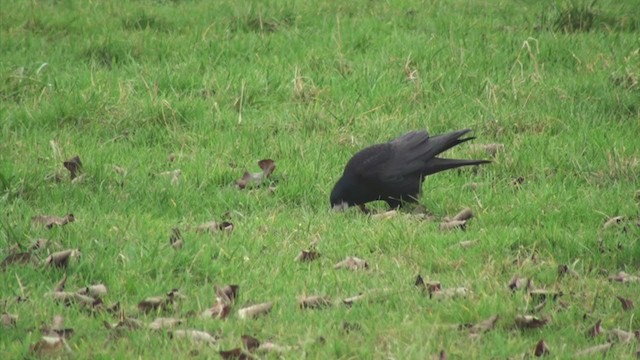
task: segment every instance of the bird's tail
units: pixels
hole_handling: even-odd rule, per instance
[[[491,163],[491,160],[467,160],[457,159],[437,158],[437,157],[430,160],[424,170],[423,176],[430,175],[442,171],[456,168],[464,166],[481,165],[479,164]]]
[[[435,152],[433,155],[434,157],[439,154],[445,151],[462,143],[476,138],[472,137],[464,138],[460,139],[462,136],[471,131],[471,129],[465,129],[463,130],[456,131],[449,133],[440,135],[429,138],[429,143],[432,147]]]

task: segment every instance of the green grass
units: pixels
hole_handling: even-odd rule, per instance
[[[544,338],[554,358],[569,358],[578,350],[606,342],[606,334],[591,340],[583,335],[600,318],[605,329],[640,330],[640,284],[610,283],[606,277],[621,270],[640,276],[639,198],[640,182],[640,9],[634,0],[570,1],[247,1],[4,1],[0,13],[0,253],[3,259],[15,243],[26,248],[34,238],[49,238],[49,246],[36,254],[41,260],[58,249],[79,248],[83,254],[63,270],[13,264],[0,274],[1,310],[20,316],[14,328],[0,328],[0,358],[24,358],[40,336],[39,328],[59,313],[76,332],[68,341],[72,353],[57,353],[66,358],[216,358],[216,351],[240,346],[243,333],[290,347],[283,358],[428,358],[443,350],[453,359],[520,358]],[[470,127],[475,130],[476,143],[505,143],[493,164],[474,171],[451,171],[428,178],[421,202],[440,218],[470,205],[476,214],[465,232],[440,232],[437,222],[422,222],[402,216],[380,222],[356,212],[330,213],[328,195],[349,157],[364,146],[390,139],[410,130],[427,128],[433,134]],[[221,332],[221,344],[210,347],[170,339],[164,332],[137,330],[115,340],[102,321],[117,322],[110,314],[89,315],[77,306],[64,307],[45,297],[66,271],[69,291],[98,282],[108,286],[107,305],[119,301],[128,316],[151,322],[156,316],[141,314],[135,306],[140,300],[178,288],[186,297],[172,315],[186,319],[181,328]],[[551,302],[539,314],[553,318],[545,328],[520,331],[513,328],[513,317],[533,311],[522,291],[512,295],[506,285],[514,274],[532,277],[536,286],[563,291],[567,309]],[[373,289],[390,289],[381,301],[317,310],[298,310],[299,295],[327,295],[337,300]],[[240,297],[226,322],[189,316],[213,305],[215,284],[240,284]],[[275,159],[274,189],[238,190],[233,183],[265,157]],[[466,286],[473,292],[468,298],[432,301],[413,285],[416,274],[450,287]],[[450,325],[477,322],[499,313],[497,328],[474,340]],[[77,222],[50,230],[31,225],[32,215],[74,213]],[[210,220],[222,220],[227,212],[236,229],[230,234],[199,234],[186,229]],[[275,301],[273,312],[256,320],[239,320],[236,313],[243,303]],[[79,184],[70,184],[61,162],[77,154],[83,160],[85,177]],[[370,270],[359,272],[333,270],[333,265],[349,255],[367,259]],[[315,239],[322,258],[308,264],[295,263],[293,258]],[[613,346],[607,358],[633,358],[639,344]],[[183,228],[184,247],[177,252],[168,245],[172,227]],[[575,263],[579,278],[557,278],[557,265]],[[460,146],[451,155],[466,158],[487,156],[469,146]],[[616,215],[626,216],[623,225],[602,231],[603,222]],[[183,173],[177,186],[158,173],[177,169]],[[616,295],[635,300],[636,309],[623,312]],[[346,333],[344,322],[360,324],[361,330]],[[66,176],[60,183],[46,178],[59,170]],[[463,250],[457,243],[474,239],[476,246]],[[519,176],[526,180],[518,189],[510,183]],[[476,191],[463,187],[468,182],[480,183]],[[16,303],[15,296],[28,296],[28,302]]]

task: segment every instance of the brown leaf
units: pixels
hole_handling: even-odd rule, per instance
[[[419,274],[418,274],[414,283],[416,287],[425,288],[426,286],[423,277]]]
[[[234,348],[234,349],[223,351],[219,351],[219,353],[222,359],[229,360],[249,360],[254,359],[256,358],[252,355],[243,351],[242,349],[238,348]]]
[[[612,281],[625,283],[630,282],[638,282],[640,281],[640,277],[628,274],[624,271],[620,271],[619,273],[615,275],[609,276],[609,280]]]
[[[521,186],[520,185],[524,184],[525,180],[525,178],[521,176],[513,179],[512,178],[511,185],[517,188]]]
[[[280,354],[284,352],[289,351],[291,348],[288,346],[283,346],[272,343],[274,342],[267,341],[260,344],[260,345],[255,351],[259,353],[273,353]]]
[[[388,211],[371,215],[371,218],[376,220],[389,219],[394,217],[398,215],[398,211],[396,210],[390,210]]]
[[[53,291],[55,292],[48,293],[45,295],[51,297],[57,302],[61,302],[65,305],[69,305],[74,302],[75,298],[75,294],[73,293],[61,291]]]
[[[558,291],[542,289],[535,289],[529,291],[529,294],[533,300],[539,302],[543,302],[547,300],[548,299],[555,300],[560,297],[564,295],[562,291]]]
[[[563,277],[561,276],[569,275],[578,278],[579,276],[579,274],[574,270],[567,265],[566,264],[562,264],[558,266],[558,276]]]
[[[93,308],[98,306],[102,304],[102,300],[98,299],[92,297],[77,293],[74,294],[74,299],[77,303],[86,307]]]
[[[175,318],[170,318],[160,317],[158,318],[157,318],[152,322],[148,325],[148,328],[152,330],[156,330],[169,329],[181,324],[183,320]]]
[[[43,238],[38,239],[34,240],[30,247],[30,250],[33,251],[39,250],[45,248],[48,242],[48,240]]]
[[[347,258],[340,262],[334,265],[334,269],[344,269],[355,270],[368,269],[368,264],[365,260],[355,257],[347,257]]]
[[[314,250],[303,250],[296,256],[295,261],[302,262],[310,262],[315,260],[319,258],[320,257],[320,253]]]
[[[69,171],[71,180],[74,180],[80,172],[82,168],[82,163],[78,155],[75,156],[68,160],[63,162],[64,167]]]
[[[201,233],[206,232],[213,233],[224,230],[224,231],[229,232],[233,230],[234,226],[232,223],[225,221],[219,223],[215,221],[209,221],[211,222],[204,223],[200,225],[196,228],[196,233]]]
[[[640,342],[640,331],[632,332],[625,331],[621,329],[613,329],[607,332],[607,339],[611,342],[629,343],[636,339]]]
[[[250,352],[252,352],[260,346],[260,341],[257,339],[251,336],[247,335],[242,335],[241,338],[244,348]]]
[[[11,314],[5,312],[5,313],[2,314],[0,322],[4,328],[14,327],[17,323],[18,317],[17,315]]]
[[[44,260],[44,266],[52,266],[64,268],[68,266],[70,258],[80,256],[80,253],[78,249],[69,249],[57,252],[52,254]]]
[[[459,287],[455,288],[447,288],[440,290],[431,292],[430,295],[431,298],[437,300],[441,300],[457,298],[464,298],[468,296],[470,292],[470,290],[464,287]]]
[[[344,299],[343,302],[345,305],[350,306],[357,302],[359,302],[363,300],[367,297],[367,295],[363,293],[347,298]]]
[[[31,259],[31,254],[27,252],[19,252],[21,253],[17,253],[11,254],[6,257],[5,258],[0,265],[0,267],[3,271],[10,265],[14,264],[18,264],[22,265],[30,263]]]
[[[314,295],[316,296],[303,296],[299,298],[298,304],[301,309],[318,309],[331,306],[332,304],[331,300],[327,297]]]
[[[168,333],[169,337],[173,339],[188,339],[195,342],[201,342],[213,345],[217,343],[218,339],[211,334],[207,332],[196,330],[175,330]]]
[[[273,306],[273,302],[265,302],[267,303],[262,303],[241,308],[238,312],[238,318],[243,319],[254,318],[260,315],[266,314],[270,312]]]
[[[628,311],[633,309],[634,308],[634,304],[632,300],[617,296],[618,301],[619,300],[624,311]]]
[[[598,345],[584,349],[575,353],[574,357],[579,357],[583,356],[592,355],[600,353],[606,353],[612,347],[613,343],[604,343],[606,344]]]
[[[342,330],[347,334],[351,333],[352,332],[356,332],[361,331],[362,327],[360,324],[356,323],[346,322],[345,320],[342,325]]]
[[[439,227],[440,231],[449,231],[457,229],[464,230],[465,230],[466,224],[467,221],[463,220],[451,220],[449,221],[440,223]]]
[[[276,167],[275,162],[271,159],[263,159],[258,162],[258,166],[262,169],[265,179],[266,178],[270,177]]]
[[[587,334],[590,337],[596,337],[602,333],[601,320],[598,320],[589,330]]]
[[[540,357],[549,355],[550,352],[548,347],[544,340],[540,340],[536,345],[534,352],[535,357]]]
[[[179,228],[172,228],[172,233],[170,236],[170,245],[175,249],[179,249],[183,246],[183,242],[181,234]]]
[[[508,285],[509,289],[510,289],[515,292],[515,291],[523,288],[530,289],[533,287],[532,279],[521,277],[518,275],[514,275],[510,281]]]
[[[62,226],[75,221],[75,218],[73,214],[68,214],[62,217],[46,215],[41,215],[32,217],[32,222],[35,224],[44,226],[49,229],[53,228],[55,226]]]
[[[548,323],[549,319],[547,318],[540,318],[535,316],[529,315],[519,315],[515,317],[515,323],[518,328],[523,329],[530,329],[539,328],[544,326]]]
[[[466,208],[462,210],[451,219],[451,220],[456,221],[467,221],[474,217],[473,210],[470,208]]]
[[[615,216],[617,217],[613,217],[606,221],[603,225],[603,229],[607,229],[617,225],[621,224],[624,219],[624,217],[622,216]]]
[[[484,333],[489,331],[495,328],[495,326],[499,318],[499,315],[494,315],[480,322],[469,327],[469,333],[473,335],[475,334],[476,335]]]
[[[230,304],[234,303],[238,295],[239,289],[239,285],[234,284],[232,285],[228,285],[224,287],[221,287],[217,285],[214,286],[218,300],[226,304]]]
[[[139,303],[138,305],[138,309],[143,312],[147,313],[161,309],[165,308],[166,307],[165,300],[163,297],[157,296],[156,297],[152,297],[146,298]]]
[[[275,169],[276,166],[274,161],[270,159],[265,159],[258,162],[259,167],[262,169],[262,173],[250,173],[245,171],[242,178],[236,181],[236,185],[241,189],[243,189],[249,186],[259,186],[265,178],[269,178]]]

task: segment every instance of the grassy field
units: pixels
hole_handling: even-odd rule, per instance
[[[519,359],[532,356],[539,339],[548,345],[550,358],[571,358],[576,352],[612,341],[607,359],[637,358],[640,342],[611,340],[612,329],[640,330],[640,282],[613,282],[607,278],[621,271],[640,277],[640,8],[635,0],[567,1],[376,1],[372,0],[336,1],[0,1],[0,260],[19,252],[29,252],[29,263],[4,264],[0,277],[1,311],[18,316],[14,324],[0,326],[0,359],[51,356],[66,358],[218,358],[218,351],[242,347],[242,334],[282,346],[281,353],[255,354],[267,358],[429,359],[443,351],[449,359]],[[421,128],[434,134],[471,127],[478,139],[451,152],[458,158],[491,158],[478,144],[504,143],[491,165],[439,174],[426,179],[421,203],[439,219],[470,206],[476,214],[464,231],[439,231],[439,221],[419,220],[405,213],[382,221],[351,210],[340,214],[329,212],[329,193],[350,156],[361,148]],[[173,329],[107,329],[103,323],[117,324],[119,316],[75,302],[65,306],[48,295],[65,274],[67,293],[95,284],[107,285],[103,308],[119,302],[124,315],[146,325],[162,315],[184,321]],[[239,293],[226,320],[202,318],[199,314],[216,303],[215,285],[238,284]],[[65,317],[64,327],[75,331],[58,350],[34,349],[55,314]],[[258,172],[257,160],[272,158],[278,167],[264,186],[239,190],[235,183],[245,171]],[[463,287],[470,291],[466,297],[438,299],[414,284],[417,274],[448,289]],[[529,289],[509,290],[509,282],[515,275],[532,280],[535,287],[563,294],[541,306]],[[136,306],[145,298],[162,296],[176,287],[184,297],[166,309],[145,313]],[[239,319],[238,310],[248,303],[274,302],[272,312],[254,319]],[[32,222],[32,216],[74,214],[75,222],[49,229]],[[337,304],[321,309],[299,309],[298,298],[304,295],[324,295]],[[43,265],[50,254],[66,249],[80,249],[65,269]],[[220,337],[214,345],[175,336],[180,328],[207,331]],[[233,232],[197,233],[194,227],[211,220],[232,222]],[[334,270],[334,265],[350,255],[368,261],[366,270]],[[548,322],[540,328],[520,329],[514,325],[517,315],[534,315]],[[62,163],[78,154],[83,164],[80,180],[71,181]],[[495,327],[476,335],[463,324],[476,324],[498,314]],[[293,261],[299,251],[314,247],[322,256],[308,263]],[[181,230],[183,246],[178,250],[169,245],[173,227]],[[340,300],[361,293],[370,296],[348,308]],[[635,301],[635,308],[624,311],[617,296]],[[604,228],[603,224],[616,215],[625,217],[619,224]],[[603,330],[594,337],[586,335],[599,319]],[[29,251],[32,241],[47,238],[45,247]],[[576,274],[557,275],[562,264]],[[602,358],[600,352],[583,358]]]

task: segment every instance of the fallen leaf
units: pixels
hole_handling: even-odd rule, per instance
[[[517,188],[518,187],[523,184],[524,184],[525,180],[525,178],[521,176],[513,179],[512,178],[511,185]]]
[[[259,186],[263,180],[270,177],[276,167],[275,162],[270,159],[265,159],[258,162],[259,167],[263,170],[259,173],[250,173],[245,171],[242,178],[236,181],[236,185],[241,189],[243,189],[249,186]]]
[[[476,241],[466,240],[467,241],[462,241],[457,244],[462,248],[469,248],[476,245]]]
[[[471,208],[465,208],[457,214],[450,220],[455,221],[467,221],[474,217],[473,211]]]
[[[183,240],[182,239],[180,230],[177,228],[172,228],[172,233],[170,236],[170,244],[174,249],[178,249],[182,248],[183,244]]]
[[[534,354],[536,357],[540,357],[549,355],[550,352],[548,347],[544,340],[540,340],[536,345],[534,350]]]
[[[69,171],[71,180],[74,180],[80,172],[82,167],[82,163],[78,155],[76,155],[70,159],[63,162],[64,167]]]
[[[251,336],[247,335],[242,335],[241,338],[244,348],[250,352],[252,352],[260,346],[260,341],[257,339]]]
[[[205,318],[209,318],[224,319],[228,316],[231,310],[231,305],[219,301],[212,307],[208,309],[201,313],[201,317]]]
[[[489,331],[495,328],[495,326],[499,318],[499,315],[494,315],[480,322],[469,327],[469,333],[472,335],[478,335]]]
[[[523,329],[530,329],[539,328],[544,326],[548,323],[549,319],[544,317],[542,318],[531,315],[519,315],[515,317],[515,323],[518,328]]]
[[[274,342],[267,341],[262,343],[261,343],[259,347],[255,350],[258,353],[273,353],[280,354],[290,350],[291,348],[288,346],[283,346],[272,343]]]
[[[48,240],[43,238],[38,239],[34,240],[30,247],[30,250],[33,251],[39,250],[45,248],[48,242]]]
[[[52,266],[64,268],[68,266],[70,258],[80,256],[80,253],[78,249],[69,249],[57,252],[56,252],[47,257],[44,261],[44,266]]]
[[[614,226],[621,224],[624,219],[624,217],[622,216],[615,216],[617,217],[613,217],[606,221],[603,225],[603,229],[605,229],[605,230]]]
[[[208,332],[196,330],[175,330],[168,333],[169,337],[173,339],[187,339],[191,340],[195,342],[201,342],[213,345],[217,343],[218,339]]]
[[[376,220],[389,219],[394,217],[398,215],[398,214],[397,210],[390,210],[388,211],[371,215],[371,218]]]
[[[359,302],[365,299],[366,298],[366,294],[362,293],[345,299],[344,298],[343,302],[345,305],[350,306],[357,302]]]
[[[451,220],[449,221],[440,223],[439,227],[440,231],[449,231],[457,229],[464,230],[465,230],[466,224],[467,221],[463,220]]]
[[[31,259],[31,254],[27,252],[19,252],[21,253],[17,253],[11,254],[6,257],[5,258],[0,265],[0,269],[1,267],[3,272],[9,265],[16,264],[24,265],[30,263]]]
[[[238,318],[243,319],[254,318],[260,315],[266,314],[270,312],[273,306],[273,302],[265,302],[267,303],[262,303],[241,308],[238,312]]]
[[[523,288],[530,289],[533,287],[533,283],[531,279],[527,278],[521,277],[518,275],[514,275],[510,281],[508,285],[509,289],[515,292],[515,291]]]
[[[234,348],[234,349],[223,351],[224,350],[219,351],[219,353],[222,359],[229,360],[246,360],[255,359],[255,357],[254,356],[243,351],[242,349],[238,348]]]
[[[593,346],[580,351],[576,352],[574,356],[578,357],[582,356],[593,355],[599,353],[606,353],[613,345],[613,343],[605,343],[605,344]]]
[[[619,300],[624,311],[628,311],[633,309],[634,308],[634,304],[632,300],[617,296],[618,301]]]
[[[147,313],[161,309],[166,308],[165,298],[158,296],[154,297],[150,297],[143,300],[137,305],[139,310]]]
[[[53,298],[53,300],[57,302],[61,302],[65,305],[69,305],[75,301],[75,294],[70,292],[59,291],[55,291],[50,293],[45,294],[45,296],[49,296],[49,297]]]
[[[196,233],[200,233],[207,232],[214,233],[222,230],[231,232],[235,226],[231,223],[226,221],[219,223],[215,221],[211,221],[200,225],[196,228]]]
[[[232,284],[234,285],[229,285],[222,287],[216,285],[214,286],[216,294],[218,301],[221,301],[226,304],[230,304],[234,303],[238,295],[239,289],[239,285]]]
[[[18,319],[18,315],[10,314],[6,312],[2,314],[0,322],[4,328],[14,327],[16,324]]]
[[[342,330],[347,334],[352,332],[356,332],[361,331],[362,328],[360,324],[356,323],[346,322],[345,320],[342,325]]]
[[[77,292],[78,294],[91,296],[91,297],[95,298],[99,298],[105,296],[108,292],[108,290],[106,286],[102,284],[94,284],[96,285],[91,285],[81,289]]]
[[[579,274],[574,270],[567,265],[566,264],[562,264],[558,266],[558,276],[563,277],[561,276],[569,275],[578,278],[579,276]]]
[[[560,297],[564,295],[562,291],[558,291],[542,289],[534,289],[529,291],[529,294],[534,301],[541,302],[545,301],[548,299],[555,300]]]
[[[75,293],[74,296],[74,300],[79,304],[88,307],[92,308],[102,304],[102,300],[94,298],[90,296],[82,295],[84,294]]]
[[[347,257],[347,258],[340,262],[334,265],[334,269],[346,269],[353,270],[368,269],[368,264],[365,260],[355,257]]]
[[[303,250],[296,256],[295,261],[302,262],[310,262],[315,260],[319,258],[321,254],[314,250]]]
[[[152,330],[156,330],[169,329],[181,324],[182,320],[181,319],[173,318],[172,318],[161,317],[157,318],[152,322],[148,325],[148,328]]]
[[[327,297],[314,295],[315,296],[303,296],[299,298],[298,304],[301,309],[317,309],[331,306],[332,304],[331,300]]]
[[[132,330],[139,329],[143,328],[143,324],[139,320],[131,318],[126,317],[122,310],[119,315],[119,320],[117,324],[112,325],[106,322],[107,321],[103,322],[104,326],[108,329],[117,330],[125,329],[126,330]]]
[[[607,332],[607,337],[610,342],[629,343],[636,339],[640,342],[640,330],[635,332],[630,332],[615,328]]]
[[[470,292],[470,290],[464,287],[458,287],[456,288],[447,288],[431,292],[430,295],[431,298],[437,300],[441,300],[459,298],[464,298],[468,296]]]
[[[594,338],[592,337],[596,337],[602,333],[601,320],[598,320],[589,330],[587,333],[588,336]]]
[[[640,277],[628,274],[624,271],[620,271],[619,273],[615,275],[609,276],[609,280],[612,281],[625,283],[630,282],[636,282],[640,281]]]
[[[46,215],[41,215],[32,217],[32,222],[35,224],[44,226],[49,229],[53,228],[55,226],[63,226],[71,222],[75,222],[75,218],[73,214],[68,214],[62,217]]]
[[[64,318],[60,315],[54,315],[51,326],[49,327],[46,326],[41,329],[43,336],[54,337],[60,337],[65,339],[69,339],[74,333],[74,330],[71,328],[64,328]]]
[[[175,186],[176,185],[178,185],[180,180],[181,176],[182,173],[180,169],[176,169],[176,170],[162,172],[157,175],[165,177],[170,177],[171,179],[171,184]]]

